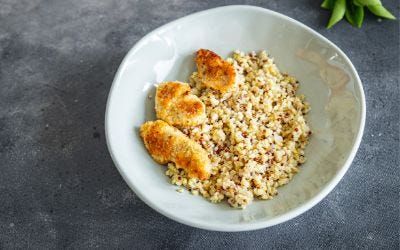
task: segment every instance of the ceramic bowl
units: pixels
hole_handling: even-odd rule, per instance
[[[350,166],[361,141],[365,120],[365,99],[360,79],[354,67],[346,55],[330,41],[306,26],[286,16],[263,8],[247,6],[229,6],[209,10],[190,15],[167,24],[153,31],[140,40],[128,53],[119,68],[110,91],[107,105],[105,121],[107,144],[114,163],[125,180],[135,193],[148,205],[165,216],[182,223],[203,229],[223,231],[242,231],[268,227],[288,220],[308,210],[324,198],[337,184]],[[154,84],[169,80],[188,81],[189,75],[195,70],[194,52],[200,48],[210,49],[224,57],[229,56],[231,52],[237,49],[247,52],[265,50],[274,58],[280,70],[296,77],[300,82],[299,94],[304,94],[312,109],[308,116],[308,121],[313,133],[306,151],[307,160],[293,180],[279,189],[279,195],[272,200],[256,200],[244,210],[231,208],[226,202],[214,204],[199,196],[192,195],[187,191],[178,193],[165,174],[166,168],[154,162],[144,146],[138,132],[140,125],[146,121],[155,119],[153,99],[155,90]]]

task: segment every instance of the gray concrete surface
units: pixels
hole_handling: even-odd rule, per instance
[[[352,248],[387,249],[399,247],[399,21],[381,21],[367,14],[363,29],[356,29],[344,22],[329,30],[324,29],[329,13],[318,8],[321,1],[309,0],[298,1],[282,0],[212,1],[197,0],[150,1],[64,0],[0,0],[0,249],[121,248],[165,249],[226,248],[238,249],[251,248],[313,248]],[[124,55],[144,34],[165,23],[194,12],[222,5],[241,3],[262,6],[293,17],[318,31],[342,48],[354,63],[363,81],[367,102],[367,122],[362,144],[350,169],[338,186],[319,204],[304,214],[288,222],[267,229],[240,233],[222,233],[205,231],[184,226],[162,216],[143,203],[126,185],[112,163],[105,144],[103,120],[107,95],[114,75]],[[395,0],[383,0],[387,7],[399,17],[399,2]]]

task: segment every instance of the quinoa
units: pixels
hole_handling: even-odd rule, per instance
[[[310,108],[303,95],[295,95],[299,84],[296,79],[279,71],[273,60],[263,51],[258,54],[251,52],[247,54],[236,50],[227,61],[235,67],[236,73],[236,87],[224,94],[203,86],[198,78],[197,72],[193,73],[190,79],[193,94],[197,95],[202,100],[206,107],[207,120],[204,124],[194,127],[181,129],[181,131],[201,145],[208,151],[212,166],[211,178],[202,181],[196,178],[189,178],[183,169],[178,169],[174,163],[169,163],[166,175],[170,177],[173,184],[185,187],[193,194],[199,194],[215,203],[225,200],[233,207],[245,208],[254,198],[263,199],[271,199],[278,194],[278,187],[287,184],[298,171],[298,166],[305,162],[304,150],[308,142],[311,132],[306,122],[305,116]]]

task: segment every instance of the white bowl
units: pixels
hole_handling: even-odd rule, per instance
[[[243,231],[268,227],[288,220],[306,211],[323,199],[338,183],[349,167],[359,146],[363,132],[365,120],[365,99],[360,79],[354,67],[346,55],[330,41],[306,26],[288,17],[263,8],[247,6],[229,6],[204,11],[176,20],[153,31],[140,40],[130,51],[121,64],[113,82],[107,104],[105,123],[108,147],[116,166],[125,180],[135,193],[148,205],[165,216],[188,225],[210,230],[229,231]],[[226,58],[233,50],[252,51],[266,50],[275,60],[280,69],[296,77],[300,82],[299,93],[304,94],[312,109],[308,116],[308,121],[313,131],[313,135],[306,150],[307,161],[289,184],[279,189],[279,195],[269,201],[256,200],[244,210],[231,208],[227,203],[214,204],[199,196],[192,195],[188,192],[178,193],[165,174],[166,168],[154,162],[144,147],[138,132],[139,125],[148,120],[154,120],[154,100],[147,97],[155,92],[154,84],[168,80],[188,81],[189,76],[194,70],[194,52],[200,48],[209,48]]]

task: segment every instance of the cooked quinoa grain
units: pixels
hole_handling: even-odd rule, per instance
[[[181,129],[184,133],[201,145],[208,151],[212,166],[212,173],[209,179],[201,181],[195,178],[189,178],[184,170],[178,168],[172,163],[168,164],[166,174],[170,177],[173,184],[186,187],[192,194],[199,194],[216,203],[226,199],[231,206],[245,208],[255,197],[261,199],[272,199],[277,193],[277,188],[288,183],[294,174],[298,172],[298,166],[305,161],[304,150],[311,132],[306,123],[305,115],[309,110],[309,106],[304,100],[304,96],[296,96],[298,85],[296,79],[286,74],[281,73],[270,57],[263,51],[257,55],[253,52],[246,54],[239,51],[235,51],[232,58],[227,59],[235,68],[237,72],[237,83],[235,88],[224,94],[201,85],[196,72],[192,74],[190,81],[193,91],[203,102],[206,106],[207,119],[204,124],[191,128]]]

